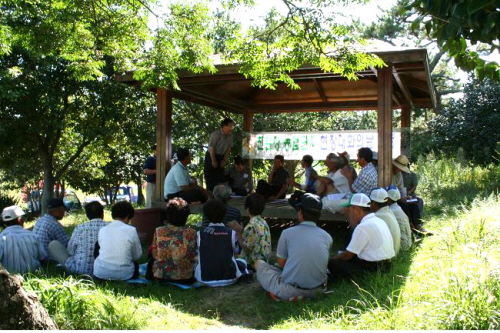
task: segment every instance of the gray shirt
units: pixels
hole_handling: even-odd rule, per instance
[[[222,132],[222,128],[217,130],[211,133],[209,141],[209,147],[213,147],[215,150],[215,154],[218,155],[224,155],[226,152],[228,148],[232,148],[234,144],[233,140],[233,136],[232,134],[226,135]]]
[[[277,250],[277,257],[287,259],[281,276],[285,283],[307,289],[316,288],[326,281],[327,277],[327,266],[329,258],[330,248],[332,244],[332,237],[325,231],[317,226],[314,222],[304,221],[298,225],[287,229],[283,231],[279,240]]]
[[[235,166],[232,166],[228,171],[227,173],[232,180],[233,180],[232,187],[238,189],[243,189],[250,190],[253,188],[252,175],[250,170],[247,165],[242,172],[238,171]]]

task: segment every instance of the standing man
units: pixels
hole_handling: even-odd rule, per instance
[[[208,150],[205,157],[204,170],[205,179],[208,191],[212,191],[214,187],[220,183],[224,182],[224,167],[226,166],[229,155],[234,143],[233,140],[232,132],[235,126],[235,122],[230,118],[225,118],[221,123],[221,129],[214,131],[210,136]]]
[[[354,193],[363,193],[369,196],[371,189],[372,189],[378,186],[378,176],[377,171],[375,167],[372,163],[373,153],[371,149],[366,147],[358,149],[357,161],[362,168],[360,172],[358,177],[354,180],[354,175],[351,169],[347,166],[343,168],[341,172],[348,180],[351,192]]]
[[[47,213],[36,221],[33,232],[39,239],[45,253],[49,254],[49,243],[54,240],[58,240],[64,247],[67,247],[70,239],[65,232],[63,227],[59,221],[65,216],[65,209],[63,201],[61,198],[54,198],[49,201],[47,208]],[[48,254],[49,259],[54,259]]]
[[[254,266],[257,273],[257,279],[263,288],[270,293],[271,297],[276,300],[280,299],[288,301],[292,301],[302,298],[311,298],[326,291],[327,275],[327,268],[330,250],[332,243],[332,238],[327,232],[320,228],[316,224],[321,214],[322,204],[320,199],[316,194],[305,193],[300,204],[296,206],[299,224],[283,231],[279,239],[277,249],[277,263],[279,267],[272,266],[260,259],[255,262]]]
[[[191,158],[189,150],[185,148],[180,148],[177,152],[178,163],[172,166],[165,179],[164,186],[164,197],[167,201],[175,197],[179,197],[190,203],[196,202],[201,203],[207,201],[211,194],[210,192],[195,184],[191,183],[191,179],[187,167],[191,162]]]
[[[147,181],[146,190],[145,207],[150,209],[155,190],[156,178],[156,145],[152,146],[153,155],[148,157],[143,166],[143,171],[146,176],[146,183]]]

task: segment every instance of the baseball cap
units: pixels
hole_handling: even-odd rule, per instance
[[[383,203],[387,202],[388,196],[388,194],[386,190],[382,188],[373,188],[370,194],[370,199],[374,201],[379,203]]]
[[[309,193],[305,193],[302,197],[300,202],[293,207],[297,210],[301,209],[307,211],[319,211],[322,209],[323,205],[321,200],[320,197],[314,194]]]
[[[12,205],[14,206],[10,206],[3,209],[2,214],[2,220],[5,221],[10,221],[18,218],[19,217],[24,215],[25,214],[23,210],[18,206],[16,205]]]
[[[362,193],[355,193],[350,197],[349,202],[342,204],[343,207],[357,206],[362,207],[370,207],[370,199],[366,194]]]
[[[390,199],[393,201],[397,201],[402,198],[399,190],[395,185],[391,185],[387,187],[386,190],[388,194],[389,199]]]
[[[47,206],[47,209],[51,209],[60,207],[64,207],[64,203],[62,199],[60,198],[52,198],[49,202]]]

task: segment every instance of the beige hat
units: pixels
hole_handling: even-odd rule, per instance
[[[400,155],[394,160],[393,161],[393,165],[395,166],[402,171],[406,173],[410,173],[410,171],[408,167],[409,163],[409,161],[405,155]]]

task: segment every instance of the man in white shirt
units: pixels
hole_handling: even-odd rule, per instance
[[[412,233],[408,217],[402,209],[398,204],[397,201],[401,198],[399,189],[395,185],[391,185],[386,188],[388,195],[388,204],[390,209],[393,213],[399,225],[401,233],[401,249],[406,250],[410,249],[412,244]]]
[[[382,188],[374,188],[371,192],[369,197],[371,201],[371,211],[375,213],[375,216],[383,220],[387,225],[389,229],[393,239],[394,250],[396,255],[399,253],[401,242],[401,233],[399,225],[396,218],[393,213],[390,209],[388,205],[388,194],[386,190]]]
[[[322,198],[323,209],[327,209],[333,213],[341,212],[342,208],[342,204],[346,203],[349,196],[342,197],[342,194],[351,193],[348,180],[341,172],[344,162],[342,158],[332,153],[330,153],[327,157],[324,163],[329,169],[327,177],[318,177],[317,186],[318,190],[317,194]],[[329,194],[336,194],[336,196],[332,196]]]
[[[357,193],[352,195],[349,202],[344,205],[346,207],[345,212],[349,220],[350,227],[354,229],[352,238],[346,250],[333,257],[329,262],[328,267],[332,277],[350,278],[364,272],[372,272],[378,270],[386,270],[390,268],[391,260],[395,255],[392,238],[391,234],[385,222],[375,216],[370,209],[370,199],[364,193]]]
[[[98,236],[99,253],[94,263],[94,276],[100,279],[109,280],[123,280],[134,279],[138,277],[138,260],[142,254],[142,250],[139,238],[135,227],[128,225],[134,215],[134,208],[128,201],[123,201],[115,204],[112,208],[112,217],[114,220],[106,226],[100,229]]]

